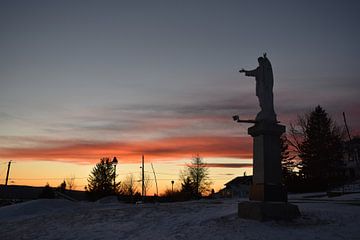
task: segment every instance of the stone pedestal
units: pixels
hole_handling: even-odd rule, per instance
[[[268,201],[287,202],[287,194],[285,189],[281,183],[281,168],[280,145],[280,137],[285,131],[285,126],[272,122],[261,121],[248,129],[248,134],[253,137],[253,184],[250,191],[250,195],[249,199],[253,201]]]
[[[297,206],[292,204],[287,203],[287,192],[281,182],[281,154],[280,137],[285,131],[285,126],[280,125],[275,122],[260,121],[248,129],[248,133],[253,137],[253,183],[250,190],[250,201],[240,202],[238,205],[238,217],[258,220],[262,221],[267,220],[289,220],[301,216]]]
[[[283,220],[287,221],[295,218],[300,216],[300,211],[296,205],[284,202],[267,202],[249,201],[245,201],[238,204],[238,216],[242,218],[251,219],[260,221],[273,220]]]

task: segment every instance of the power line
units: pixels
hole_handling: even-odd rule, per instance
[[[0,172],[0,176],[4,175],[2,174],[5,173],[6,167],[4,165],[4,167]]]
[[[178,173],[173,174],[169,173],[163,173],[160,172],[156,174],[165,175],[171,176],[178,175]]]
[[[66,178],[63,177],[59,178],[61,177],[57,178],[9,178],[12,180],[62,180]],[[85,179],[89,177],[75,177],[77,178],[73,178],[76,179]]]
[[[118,173],[118,175],[126,175],[138,173],[140,172],[138,171],[134,172],[122,173]],[[145,170],[145,172],[146,172],[146,171]]]

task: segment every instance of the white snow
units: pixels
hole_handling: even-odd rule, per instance
[[[118,203],[112,198],[92,203],[88,202],[72,202],[65,200],[37,200],[0,208],[0,240],[27,239],[146,239],[204,239],[208,240],[215,239],[293,239],[324,239],[328,240],[339,239],[360,240],[360,194],[350,194],[335,198],[320,197],[315,200],[309,201],[305,195],[294,195],[289,198],[299,206],[302,216],[292,222],[278,221],[259,222],[252,220],[241,219],[237,217],[237,207],[238,199],[203,200],[177,203],[143,204],[138,205]]]

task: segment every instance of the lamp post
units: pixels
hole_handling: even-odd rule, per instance
[[[114,195],[116,192],[116,166],[118,162],[117,158],[115,156],[112,161],[112,165],[114,166]]]
[[[172,187],[172,194],[173,192],[173,188],[174,180],[171,181]]]

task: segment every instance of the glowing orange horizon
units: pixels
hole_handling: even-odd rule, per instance
[[[169,161],[181,158],[187,158],[193,154],[198,153],[204,157],[244,158],[248,159],[252,158],[252,147],[251,138],[247,137],[202,136],[194,137],[174,137],[158,139],[138,141],[95,142],[77,141],[51,141],[51,145],[45,143],[30,147],[14,147],[0,148],[0,158],[19,160],[46,160],[51,161],[74,162],[79,164],[86,163],[96,163],[101,157],[108,157],[117,156],[122,163],[138,163],[140,155],[145,154],[149,160],[156,161]]]

